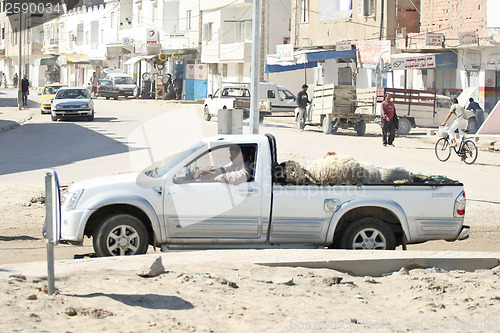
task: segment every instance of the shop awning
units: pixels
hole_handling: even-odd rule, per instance
[[[271,73],[295,70],[307,68],[312,68],[317,67],[317,62],[322,60],[333,59],[340,59],[346,62],[356,61],[356,49],[352,50],[341,51],[331,50],[318,50],[296,51],[293,55],[294,59],[281,60],[277,54],[268,55],[266,59],[266,73]]]
[[[55,65],[58,63],[56,62],[58,57],[56,56],[57,57],[53,57],[41,58],[35,59],[34,64],[36,66],[51,65]]]
[[[89,58],[88,58],[87,54],[65,54],[66,60],[68,64],[90,64]]]
[[[144,57],[141,56],[135,56],[129,59],[124,62],[125,65],[132,65],[139,61]]]
[[[129,59],[124,62],[125,65],[132,65],[138,62],[139,61],[144,60],[148,61],[155,57],[155,55],[143,55],[139,56],[135,56]]]

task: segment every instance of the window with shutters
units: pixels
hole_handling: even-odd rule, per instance
[[[300,22],[303,23],[308,23],[309,19],[309,0],[301,0],[300,16]]]
[[[371,17],[375,16],[375,7],[376,3],[374,2],[377,0],[358,0],[358,15],[360,16]]]

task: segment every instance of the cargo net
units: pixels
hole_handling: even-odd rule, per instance
[[[369,164],[360,163],[350,156],[345,156],[337,155],[331,151],[322,159],[313,161],[305,167],[301,166],[297,161],[286,161],[280,164],[275,167],[275,181],[284,184],[320,184],[412,184],[457,184],[458,181],[450,179],[444,176],[436,175],[427,175],[416,173],[412,173],[402,167],[396,166],[382,168]]]

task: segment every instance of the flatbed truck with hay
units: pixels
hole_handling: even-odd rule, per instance
[[[303,130],[305,126],[321,126],[324,133],[327,134],[335,133],[340,128],[344,129],[353,128],[356,132],[358,136],[363,136],[366,131],[366,124],[375,120],[376,116],[375,111],[376,102],[374,89],[359,89],[354,86],[328,84],[314,87],[312,101],[305,112],[304,119],[300,118],[298,107],[295,111],[296,122],[299,130]]]
[[[252,248],[327,248],[392,250],[398,246],[435,240],[455,241],[467,238],[470,227],[463,225],[465,212],[465,193],[462,183],[442,176],[425,176],[411,173],[401,168],[380,168],[360,163],[349,157],[336,155],[332,152],[304,167],[293,161],[277,162],[277,146],[274,136],[268,135],[234,135],[206,138],[185,151],[158,162],[139,173],[117,175],[84,181],[71,186],[65,196],[61,216],[61,238],[69,243],[81,244],[86,236],[92,237],[95,253],[99,256],[134,255],[146,253],[150,244],[165,251],[176,249]]]

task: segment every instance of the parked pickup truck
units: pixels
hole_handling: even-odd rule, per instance
[[[272,135],[233,135],[207,138],[187,150],[158,163],[140,173],[117,175],[80,182],[71,186],[62,205],[61,236],[66,242],[81,244],[85,236],[92,237],[95,252],[99,256],[145,254],[149,245],[161,247],[163,251],[171,249],[200,248],[248,248],[293,247],[363,249],[393,249],[399,245],[442,239],[450,241],[468,238],[469,227],[463,225],[465,210],[465,196],[463,185],[456,181],[445,184],[428,183],[416,184],[309,184],[287,183],[279,174],[283,170],[277,162],[276,142]],[[230,147],[238,146],[245,164],[244,182],[221,181],[229,171],[222,168],[230,163]]]
[[[225,108],[230,109],[242,108],[244,111],[248,111],[250,107],[250,84],[225,84],[213,94],[208,95],[204,102],[204,119],[208,121],[213,117],[218,116],[218,110]],[[260,82],[258,87],[259,99],[259,107],[261,118],[267,115],[271,115],[271,111],[288,111],[292,114],[296,105],[296,99],[295,95],[285,88],[272,83]]]

